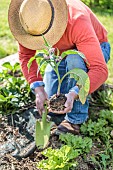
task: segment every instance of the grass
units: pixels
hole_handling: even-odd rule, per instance
[[[17,44],[10,31],[8,23],[8,9],[10,1],[11,0],[0,0],[0,58],[2,58],[8,55],[15,53],[17,50]]]
[[[112,23],[113,19],[113,15],[108,15],[110,14],[106,15],[108,14],[104,15],[102,15],[98,13],[96,13],[96,14],[99,19],[103,24],[106,28],[108,32],[108,39],[111,45],[111,58],[109,62],[108,62],[109,76],[107,82],[108,83],[113,84],[113,70],[112,72],[113,66],[113,61],[112,63],[113,59],[113,50],[112,52],[113,46],[113,28],[112,30],[113,26],[113,21]]]
[[[17,44],[15,40],[10,31],[8,23],[8,9],[10,1],[11,0],[0,0],[0,18],[1,16],[0,21],[0,58],[2,58],[6,56],[14,53],[17,52]],[[113,48],[113,37],[112,39],[113,31],[113,21],[112,23],[113,19],[113,16],[109,14],[105,13],[100,13],[96,12],[96,14],[97,16],[106,28],[108,30],[108,34],[110,45],[111,43],[111,48]],[[113,84],[113,78],[112,80],[113,74],[112,70],[113,66],[113,61],[112,63],[113,57],[113,53],[111,50],[111,59],[108,64],[109,74],[108,80],[107,81],[108,83]]]

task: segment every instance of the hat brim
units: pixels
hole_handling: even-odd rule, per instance
[[[12,0],[9,7],[8,16],[9,26],[12,33],[16,40],[22,45],[27,48],[34,50],[41,49],[45,48],[44,41],[42,36],[38,36],[32,35],[26,32],[23,28],[20,22],[19,15],[19,10],[21,5],[24,0]],[[54,45],[59,41],[63,34],[65,30],[67,25],[68,15],[67,5],[65,0],[51,0],[52,3],[54,7],[54,18],[52,26],[50,30],[44,35],[46,39],[49,43],[49,44],[53,46]]]

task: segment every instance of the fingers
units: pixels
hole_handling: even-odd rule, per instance
[[[49,108],[49,112],[55,113],[58,114],[64,114],[70,112],[71,112],[72,108],[73,107],[68,106],[70,107],[67,107],[63,110],[61,111],[53,110]]]
[[[42,115],[42,113],[44,110],[44,105],[41,103],[36,101],[36,107],[40,115]]]
[[[36,98],[36,107],[40,115],[42,115],[43,112],[45,112],[44,104],[45,104],[46,99],[42,98],[44,99],[40,98]]]
[[[68,98],[67,99],[65,103],[66,110],[65,108],[66,112],[68,109],[69,113],[72,109],[74,100],[73,99],[69,94],[64,95]]]
[[[61,111],[60,111],[49,109],[49,113],[50,112],[58,114],[64,114],[67,113],[63,111],[65,110]]]

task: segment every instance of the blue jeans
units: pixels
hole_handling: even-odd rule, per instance
[[[72,111],[66,114],[65,119],[71,123],[76,124],[80,124],[86,121],[88,117],[88,111],[89,105],[88,98],[85,103],[86,104],[82,104],[79,100],[75,100],[74,102]],[[83,69],[86,73],[88,70],[84,61],[79,55],[71,55],[73,54],[69,55],[64,59],[61,62],[59,66],[59,72],[61,77],[68,71],[74,68],[78,68]],[[47,65],[45,72],[44,78],[45,88],[46,93],[47,91],[48,97],[50,97],[54,94],[56,94],[58,86],[58,82],[56,73],[54,71],[50,65]],[[60,92],[64,94],[68,93],[71,88],[75,86],[76,81],[75,80],[71,78],[71,79],[67,76],[63,81],[61,86],[61,90]],[[105,42],[100,45],[106,62],[107,63],[110,58],[110,44],[107,42]]]

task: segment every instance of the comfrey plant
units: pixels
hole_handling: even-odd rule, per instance
[[[62,82],[66,76],[70,75],[70,78],[74,78],[75,79],[80,90],[79,91],[79,100],[80,100],[82,104],[84,104],[89,91],[89,78],[86,72],[81,69],[77,68],[75,68],[69,71],[61,78],[59,72],[58,68],[60,63],[67,55],[74,54],[79,54],[86,62],[86,59],[84,55],[80,52],[75,50],[70,50],[64,51],[60,56],[60,52],[59,49],[52,48],[52,47],[46,40],[44,36],[43,37],[45,44],[45,46],[46,48],[42,50],[38,50],[36,56],[32,57],[29,61],[28,64],[28,69],[30,69],[31,65],[34,60],[39,64],[39,67],[37,71],[37,76],[39,72],[44,63],[50,64],[53,69],[55,72],[58,78],[58,88],[57,92],[56,97],[60,95],[60,90]],[[38,63],[39,59],[40,57],[41,59],[40,63]],[[42,116],[42,121],[43,119],[43,114]],[[49,125],[49,131],[50,129],[51,125],[50,127]],[[44,147],[45,145],[43,141]],[[50,105],[49,107],[51,108]]]
[[[87,61],[84,55],[80,52],[76,50],[69,50],[65,51],[60,55],[59,49],[52,48],[51,44],[50,46],[49,44],[43,36],[44,40],[46,49],[40,50],[38,50],[36,56],[32,57],[29,61],[28,64],[28,68],[29,70],[32,63],[35,59],[39,65],[39,67],[37,71],[37,75],[38,74],[41,68],[44,63],[50,64],[51,66],[54,70],[58,78],[58,86],[57,95],[61,94],[60,93],[60,90],[62,82],[67,75],[70,75],[70,78],[74,78],[77,82],[77,86],[78,85],[80,90],[79,91],[79,99],[82,103],[83,104],[85,103],[87,95],[88,95],[89,89],[89,78],[86,72],[81,69],[77,68],[75,68],[69,71],[61,78],[60,77],[59,71],[58,68],[61,61],[64,58],[68,55],[73,54],[79,54],[87,63]],[[38,63],[39,60],[37,59],[41,58],[42,59],[40,63]]]

